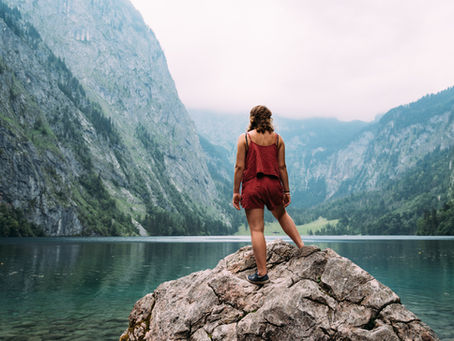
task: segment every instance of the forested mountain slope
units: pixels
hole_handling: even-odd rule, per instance
[[[2,155],[8,155],[7,162],[2,162],[1,171],[11,177],[2,177],[2,207],[14,213],[18,209],[22,216],[40,226],[47,235],[138,233],[130,218],[137,220],[152,234],[219,234],[232,232],[232,212],[221,200],[215,184],[209,172],[195,128],[178,96],[158,41],[129,1],[7,1],[18,10],[2,8],[7,15],[2,20],[2,39],[0,48],[4,81],[2,85]],[[117,227],[110,231],[107,217]],[[51,181],[61,181],[60,185],[51,185]],[[101,211],[106,220],[97,219]],[[84,194],[79,185],[92,194]],[[111,215],[111,211],[118,212],[118,217]],[[26,161],[19,160],[20,154]]]
[[[296,198],[304,198],[316,184],[320,194],[325,199],[340,197],[353,193],[378,189],[391,179],[396,179],[407,170],[414,166],[428,154],[439,148],[443,150],[454,144],[454,125],[452,108],[454,104],[454,89],[450,88],[437,94],[427,96],[416,102],[393,109],[386,114],[377,122],[366,127],[346,145],[326,155],[315,150],[301,150],[299,161],[295,164],[292,176],[292,180],[296,187]]]
[[[430,234],[454,235],[454,212],[453,207],[454,171],[453,167],[454,155],[454,147],[442,149],[438,148],[420,160],[412,167],[395,179],[387,181],[379,190],[367,191],[351,194],[342,198],[330,200],[312,209],[295,211],[294,219],[299,222],[310,221],[320,216],[330,219],[340,219],[336,226],[329,226],[317,233],[322,234],[359,234],[370,235],[391,234],[395,235]]]

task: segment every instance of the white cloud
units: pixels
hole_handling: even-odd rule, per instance
[[[237,0],[226,1],[214,0],[132,0],[133,4],[140,10],[145,20],[155,33],[163,48],[183,103],[189,108],[203,108],[218,111],[247,112],[254,105],[262,102],[281,115],[299,117],[334,116],[344,120],[356,119],[371,120],[375,114],[384,112],[392,107],[415,100],[429,92],[436,92],[454,84],[454,69],[451,62],[454,56],[454,46],[451,42],[451,36],[454,31],[454,1],[420,1],[416,0],[396,1],[375,1],[353,0],[347,1]]]

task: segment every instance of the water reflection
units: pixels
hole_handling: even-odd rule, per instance
[[[31,243],[21,239],[17,244],[0,245],[0,260],[3,264],[0,268],[0,305],[2,309],[0,313],[0,336],[7,339],[23,336],[24,331],[29,335],[34,335],[44,339],[60,338],[72,340],[75,332],[79,334],[83,331],[95,339],[116,339],[127,326],[127,317],[135,301],[147,293],[152,291],[162,282],[175,279],[195,271],[214,267],[220,259],[244,245],[244,243],[148,243],[64,242],[38,242]],[[100,330],[99,325],[109,326]]]

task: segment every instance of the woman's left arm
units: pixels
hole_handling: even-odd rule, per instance
[[[232,201],[233,205],[236,209],[240,210],[240,206],[239,206],[241,198],[240,189],[241,182],[245,165],[245,155],[246,151],[245,134],[241,134],[238,139],[237,144],[237,151],[235,167],[234,172],[234,181],[233,196]]]
[[[284,207],[286,207],[291,203],[290,190],[288,176],[285,160],[285,146],[284,141],[281,137],[279,141],[278,152],[278,162],[281,181],[283,188],[284,193],[283,194],[283,201]]]

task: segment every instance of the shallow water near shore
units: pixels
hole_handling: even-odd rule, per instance
[[[0,340],[117,340],[128,324],[128,316],[135,302],[144,295],[154,290],[161,282],[178,278],[192,272],[214,267],[219,260],[250,242],[249,237],[164,237],[52,238],[0,239]],[[323,249],[332,248],[341,255],[352,260],[398,294],[403,304],[425,322],[431,326],[442,340],[454,340],[454,237],[368,237],[307,237],[303,239],[307,245],[316,245]]]

